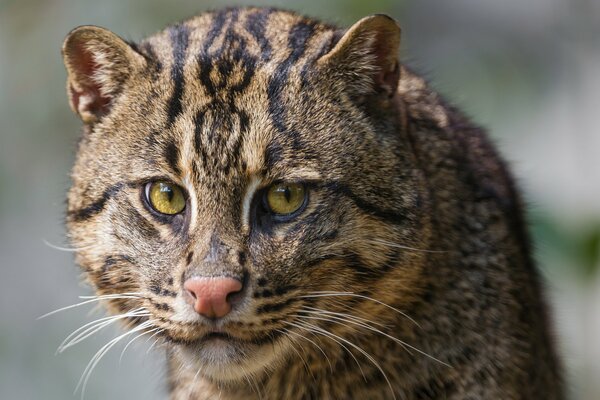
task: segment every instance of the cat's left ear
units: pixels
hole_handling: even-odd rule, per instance
[[[396,91],[400,75],[400,64],[398,59],[401,31],[395,20],[386,15],[376,14],[362,19],[357,22],[346,31],[331,51],[318,60],[318,64],[326,68],[346,81],[357,94],[369,94],[378,93],[389,98],[393,96]]]
[[[93,123],[109,111],[113,101],[121,90],[124,84],[136,70],[141,69],[145,64],[145,58],[132,48],[127,42],[108,30],[97,26],[82,26],[75,29],[68,34],[63,44],[62,51],[64,62],[68,74],[67,85],[67,90],[71,107],[85,123]]]

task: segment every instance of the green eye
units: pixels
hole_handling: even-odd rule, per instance
[[[266,194],[266,202],[269,208],[274,214],[282,215],[287,215],[292,214],[300,209],[305,204],[306,196],[306,191],[304,185],[295,183],[281,183],[270,186]]]
[[[180,213],[184,210],[186,203],[185,197],[181,188],[174,184],[163,181],[156,181],[148,184],[146,188],[146,194],[148,201],[154,210],[162,214],[173,215]]]

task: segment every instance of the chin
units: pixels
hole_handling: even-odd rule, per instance
[[[233,383],[244,380],[250,376],[257,377],[263,375],[268,369],[272,369],[277,360],[284,359],[283,354],[287,352],[287,345],[278,341],[257,344],[253,342],[239,340],[225,335],[208,335],[208,336],[190,343],[176,345],[179,354],[187,367],[198,372],[202,376],[213,381],[225,383]]]

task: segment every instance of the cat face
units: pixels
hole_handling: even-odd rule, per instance
[[[284,12],[261,9],[232,9],[199,17],[171,27],[137,45],[128,44],[103,28],[81,27],[70,33],[63,48],[69,77],[68,89],[72,107],[85,121],[68,201],[68,225],[73,244],[80,249],[76,257],[98,294],[125,295],[106,302],[113,314],[144,310],[126,319],[131,326],[145,325],[173,347],[188,364],[214,380],[233,381],[284,362],[294,335],[323,326],[324,321],[309,316],[322,308],[359,318],[377,313],[382,304],[368,300],[376,291],[379,302],[408,305],[416,290],[423,253],[406,251],[397,245],[426,248],[429,235],[426,196],[407,138],[400,135],[402,120],[396,89],[399,71],[396,55],[400,33],[394,22],[382,15],[361,20],[344,34],[328,26]],[[328,326],[330,332],[348,331],[347,325]]]

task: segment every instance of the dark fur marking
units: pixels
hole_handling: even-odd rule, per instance
[[[183,71],[189,39],[189,28],[182,24],[178,24],[169,29],[169,36],[172,44],[173,54],[173,65],[171,71],[171,78],[174,84],[173,93],[168,105],[167,116],[168,114],[168,125],[171,126],[175,120],[182,112],[182,98],[184,90],[184,78]]]
[[[149,290],[153,293],[159,295],[161,291],[161,289],[160,284],[156,283],[152,283],[149,287]]]
[[[103,211],[104,208],[107,201],[117,194],[125,185],[124,183],[118,183],[113,185],[106,189],[99,199],[98,199],[91,204],[81,209],[68,212],[68,217],[72,220],[76,222],[80,222],[88,219]]]
[[[258,286],[263,287],[268,283],[267,279],[263,277],[259,277],[261,278],[258,278],[257,283]]]
[[[161,296],[170,297],[176,297],[177,295],[177,293],[173,291],[167,289],[163,289],[160,293]]]
[[[164,311],[169,312],[173,310],[171,308],[168,304],[164,303],[160,303],[150,300],[150,303],[158,309]]]
[[[216,90],[210,78],[210,74],[213,68],[212,58],[215,56],[208,54],[210,48],[215,40],[221,32],[224,26],[227,15],[227,10],[223,10],[216,13],[213,18],[211,27],[206,36],[202,52],[197,56],[197,60],[200,70],[200,81],[212,98],[215,94]]]
[[[274,312],[279,311],[283,309],[293,303],[297,301],[298,299],[292,297],[282,302],[267,304],[262,305],[257,308],[256,313],[259,314]]]
[[[149,42],[145,42],[140,45],[141,54],[144,55],[148,63],[154,67],[155,73],[159,73],[162,72],[163,68],[162,62],[159,60],[153,47]]]
[[[238,254],[238,262],[240,266],[244,266],[246,262],[246,253],[243,251],[239,251]]]
[[[125,263],[133,264],[133,260],[131,257],[124,255],[112,255],[107,257],[106,256],[104,263],[102,267],[102,273],[105,273],[112,268],[112,267],[121,262],[127,262]]]
[[[284,90],[292,67],[304,54],[306,49],[306,45],[314,33],[315,27],[313,23],[302,21],[291,28],[288,37],[288,46],[290,53],[286,59],[282,62],[274,73],[270,81],[267,89],[267,93],[269,104],[268,108],[273,124],[278,131],[292,138],[294,150],[298,150],[301,146],[298,132],[292,130],[286,126],[285,119],[286,110],[281,99]]]
[[[186,260],[186,264],[189,265],[191,264],[189,263],[191,263],[193,259],[194,253],[192,250],[187,256]],[[171,283],[172,285],[172,282]]]
[[[270,16],[275,10],[268,8],[266,9],[262,9],[248,16],[246,21],[245,28],[254,38],[259,44],[261,51],[261,60],[265,61],[271,58],[272,50],[271,46],[265,34],[266,30],[266,26]]]
[[[176,144],[174,140],[170,140],[167,144],[164,151],[164,155],[170,168],[178,175],[181,175],[181,170],[179,166],[180,151]]]
[[[382,209],[371,203],[361,198],[357,195],[347,186],[338,182],[334,182],[323,185],[327,188],[332,191],[342,194],[352,200],[355,205],[363,211],[387,223],[391,223],[397,225],[401,225],[406,223],[408,214],[408,210],[390,210]]]

